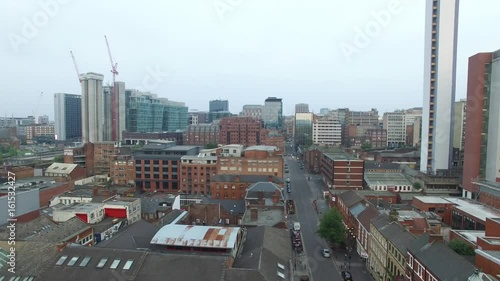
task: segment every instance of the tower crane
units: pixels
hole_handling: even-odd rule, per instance
[[[33,109],[32,114],[33,112],[33,117],[37,118],[35,117],[38,117],[36,115],[38,111],[40,105],[41,99],[43,95],[43,92],[41,92],[39,96],[38,101],[36,106],[37,107]]]
[[[108,40],[106,35],[104,35],[106,43],[108,53],[111,65],[111,71],[113,75],[112,96],[112,140],[116,141],[117,139],[117,112],[116,105],[117,107],[116,101],[117,103],[116,82],[116,75],[118,75],[117,65],[114,61],[112,56],[111,51]]]
[[[80,74],[77,63],[76,64],[76,60],[72,51],[70,51],[70,52],[72,59],[76,72],[76,73],[78,77],[79,82],[81,83],[82,81],[81,77],[80,79]]]

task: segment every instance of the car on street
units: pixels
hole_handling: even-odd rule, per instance
[[[321,255],[325,258],[330,258],[331,256],[329,249],[322,249],[321,251]]]
[[[353,281],[351,273],[348,271],[342,271],[341,276],[342,274],[343,281]]]

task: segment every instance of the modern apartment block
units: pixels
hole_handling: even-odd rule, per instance
[[[406,143],[406,132],[405,115],[405,111],[396,111],[394,112],[388,112],[384,113],[383,120],[383,129],[385,129],[387,133],[387,147],[391,147],[391,148],[404,146]]]
[[[420,171],[434,173],[438,170],[444,170],[449,169],[451,163],[453,138],[453,110],[455,99],[456,64],[459,0],[426,0],[426,21],[425,30],[424,85],[422,123],[421,158]]]
[[[183,134],[183,144],[188,145],[197,145],[204,146],[209,144],[216,145],[220,144],[220,126],[215,124],[199,124],[195,125],[189,125]]]
[[[295,113],[309,113],[309,105],[305,103],[300,103],[295,105]]]
[[[229,110],[229,101],[227,100],[212,100],[210,101],[209,102],[209,112],[228,112]]]
[[[262,110],[262,120],[263,118],[265,128],[281,130],[283,125],[283,104],[281,98],[272,97],[268,97],[265,101],[264,106]]]
[[[487,132],[489,117],[489,111],[492,70],[492,65],[493,53],[479,53],[473,56],[469,57],[466,108],[466,119],[465,134],[466,136],[464,148],[464,160],[462,184],[464,189],[464,197],[473,198],[479,191],[479,187],[473,183],[476,179],[485,177],[486,173],[486,158],[488,137]]]
[[[220,144],[226,145],[231,144],[240,144],[246,146],[250,146],[257,145],[261,144],[261,140],[262,122],[253,118],[249,117],[234,116],[232,117],[226,117],[220,120],[219,124],[220,128]]]
[[[106,141],[111,140],[105,135],[106,129],[105,121],[106,111],[103,87],[103,82],[104,76],[101,74],[90,72],[85,74],[80,75],[82,90],[81,104],[82,106],[81,112],[82,116],[82,141],[85,143]]]
[[[159,98],[157,95],[149,93],[145,93],[135,90],[126,90],[127,102],[126,128],[128,132],[138,132],[142,133],[161,132],[167,131],[172,132],[178,130],[184,130],[188,124],[188,107],[182,102],[171,101],[165,98]]]
[[[65,93],[54,93],[55,127],[55,136],[56,140],[80,140],[82,137],[82,112],[81,95],[77,95]]]
[[[243,108],[241,115],[242,116],[251,117],[260,120],[262,120],[262,114],[263,106],[261,105],[244,105]]]
[[[342,139],[342,125],[338,119],[333,117],[328,116],[320,117],[313,121],[312,130],[312,143],[316,145],[323,145],[340,146]]]

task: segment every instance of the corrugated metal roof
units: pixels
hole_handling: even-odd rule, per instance
[[[221,248],[229,249],[234,247],[235,245],[240,228],[238,227],[227,227],[205,226],[181,225],[166,225],[158,231],[151,241],[151,244],[174,246]]]

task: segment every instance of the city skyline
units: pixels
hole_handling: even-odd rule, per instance
[[[190,109],[208,110],[208,101],[217,98],[230,100],[230,112],[239,113],[245,104],[261,104],[268,96],[279,96],[283,98],[284,115],[293,114],[295,104],[305,102],[310,104],[311,111],[316,112],[323,107],[344,107],[360,110],[376,107],[382,112],[422,105],[425,4],[414,1],[397,1],[393,14],[379,25],[382,29],[377,36],[368,38],[367,46],[360,48],[353,45],[356,27],[362,29],[374,22],[375,16],[387,12],[389,1],[368,1],[365,6],[348,3],[327,5],[325,0],[303,12],[303,6],[296,4],[279,5],[260,2],[238,6],[225,14],[223,21],[211,5],[175,4],[160,4],[141,25],[121,21],[119,30],[128,30],[126,34],[104,24],[106,17],[98,14],[112,8],[125,18],[140,9],[147,10],[143,5],[125,2],[118,6],[104,3],[92,23],[81,19],[92,3],[84,5],[73,2],[58,5],[52,17],[40,6],[10,0],[7,5],[9,13],[2,15],[8,24],[0,27],[5,39],[1,53],[6,57],[5,63],[14,67],[2,70],[2,77],[8,81],[4,90],[17,96],[1,114],[21,116],[30,114],[36,106],[36,97],[41,92],[48,94],[42,99],[38,112],[53,118],[52,94],[59,92],[80,94],[79,85],[69,51],[73,50],[81,73],[94,72],[105,74],[104,85],[112,82],[111,68],[103,36],[107,35],[120,73],[116,80],[125,82],[127,89],[148,88],[158,96],[185,102]],[[493,11],[500,3],[489,1],[483,3],[488,9],[467,2],[461,3],[458,39],[457,72],[457,99],[465,98],[467,58],[479,52],[497,49],[500,45],[500,38],[490,36],[499,22]],[[26,37],[22,33],[25,23],[41,12],[47,13],[49,19],[47,23],[36,28],[34,35]],[[310,20],[307,25],[295,21],[298,14]],[[345,50],[346,44],[357,49],[349,56]],[[73,31],[83,24],[88,28],[78,34]],[[279,13],[283,25],[277,23],[275,15]],[[262,18],[262,23],[254,24],[255,17]],[[264,13],[256,8],[260,5],[268,10]],[[103,31],[97,34],[92,27],[98,27]],[[475,17],[481,9],[481,22]],[[72,24],[68,27],[63,23],[71,19]],[[345,11],[357,11],[354,17]],[[339,101],[343,96],[351,99]],[[204,48],[192,47],[202,44]],[[389,64],[393,67],[380,67]]]

